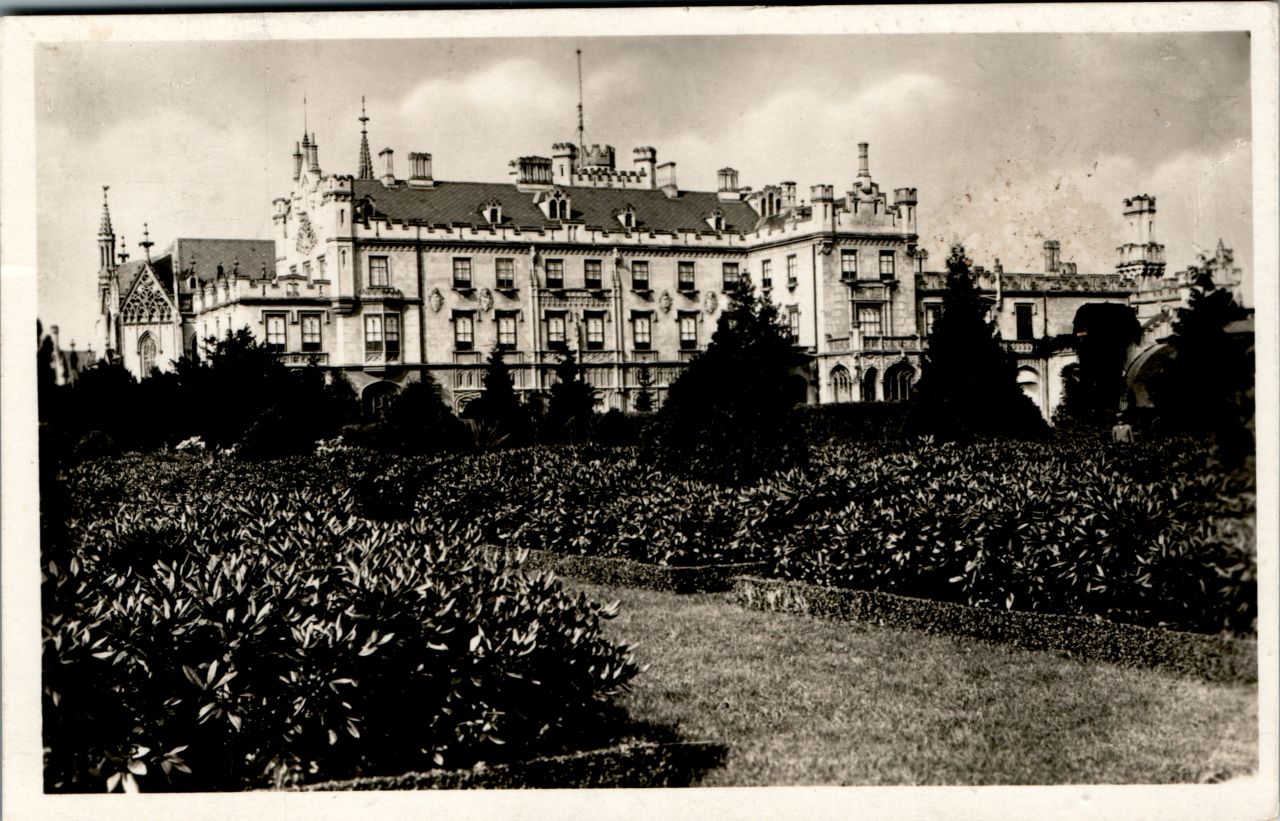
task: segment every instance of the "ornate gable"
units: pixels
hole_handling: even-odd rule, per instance
[[[123,322],[130,325],[164,323],[172,322],[175,314],[175,306],[158,282],[153,269],[149,265],[137,279],[129,293],[124,299],[120,314]]]

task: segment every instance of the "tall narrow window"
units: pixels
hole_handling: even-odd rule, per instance
[[[566,319],[564,313],[547,313],[546,319],[547,333],[547,347],[551,350],[562,350],[567,347],[566,336]]]
[[[637,313],[632,316],[633,344],[635,350],[651,350],[652,318],[648,313]]]
[[[931,336],[941,314],[941,304],[934,303],[924,305],[924,329],[926,338]]]
[[[548,259],[545,264],[546,287],[553,289],[560,289],[564,287],[564,265],[563,260],[555,259]]]
[[[602,288],[602,268],[601,261],[588,259],[584,264],[584,288],[597,290]]]
[[[468,289],[472,287],[472,275],[471,258],[453,258],[453,287],[460,289]]]
[[[586,341],[588,350],[602,350],[604,346],[604,314],[600,312],[589,312],[584,315],[586,327]]]
[[[800,335],[800,315],[798,306],[790,306],[788,309],[788,328],[790,340],[793,344],[798,343]]]
[[[798,274],[797,259],[796,255],[792,254],[787,256],[786,262],[787,272],[787,282],[789,288],[794,288],[798,283]]]
[[[857,324],[864,337],[880,337],[882,334],[883,306],[877,303],[873,304],[863,304],[858,305],[856,311]]]
[[[1033,321],[1033,304],[1017,304],[1015,307],[1016,329],[1016,336],[1017,340],[1030,340],[1034,339]]]
[[[387,287],[389,283],[388,257],[370,257],[368,261],[369,279],[369,285],[375,287]]]
[[[308,282],[312,282],[312,264],[309,260],[302,263],[303,274]]]
[[[739,264],[736,262],[724,262],[722,265],[723,291],[731,291],[740,283],[740,275]]]
[[[648,290],[650,286],[649,273],[649,263],[645,260],[636,260],[631,263],[632,281],[632,288],[636,290]]]
[[[772,271],[771,260],[765,259],[761,261],[761,287],[764,289],[772,288]]]
[[[843,249],[841,252],[841,275],[843,279],[856,279],[858,271],[858,257],[856,249]]]
[[[691,291],[696,289],[695,264],[693,261],[680,261],[678,264],[678,290],[685,291]]]
[[[398,314],[386,314],[384,318],[384,329],[386,362],[400,361],[401,351],[400,328],[400,318]]]
[[[679,332],[680,348],[683,350],[692,350],[698,348],[697,319],[697,313],[686,313],[682,312],[679,316]]]
[[[317,352],[321,350],[321,318],[319,314],[310,313],[301,315],[301,351],[306,352]]]
[[[326,280],[326,260],[325,256],[319,256],[317,259],[317,280]]]
[[[514,280],[514,260],[511,258],[497,258],[495,262],[496,287],[500,289],[511,289],[515,287]]]
[[[881,250],[879,256],[879,272],[882,279],[893,279],[895,275],[895,253],[890,250]]]
[[[454,314],[455,351],[469,351],[473,349],[474,341],[474,320],[470,313],[458,312]]]
[[[516,313],[507,311],[496,312],[497,330],[497,345],[499,350],[507,351],[514,350],[516,346]]]
[[[383,328],[381,315],[365,315],[365,337],[366,359],[377,359],[381,357],[383,349]]]
[[[268,348],[276,352],[284,352],[286,339],[286,317],[282,314],[269,314],[265,317],[266,327],[266,344]]]
[[[139,351],[141,371],[144,377],[150,376],[152,371],[156,368],[157,346],[154,338],[151,334],[147,333],[142,338],[139,344]]]

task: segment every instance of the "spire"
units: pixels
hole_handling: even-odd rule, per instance
[[[99,238],[105,239],[113,236],[113,231],[109,212],[108,197],[107,193],[109,189],[109,185],[103,185],[103,208],[100,225]]]
[[[121,249],[117,256],[121,265],[128,261],[130,255],[127,250],[127,243],[123,234],[120,237]]]
[[[148,224],[144,222],[144,240],[138,244],[145,249],[146,258],[149,263],[151,259],[150,252],[151,247],[155,244],[149,238],[149,231]]]
[[[578,76],[579,98],[577,109],[578,120],[577,131],[577,144],[581,153],[585,153],[585,139],[584,116],[583,97],[582,72],[581,49],[576,49]]]
[[[359,120],[362,124],[360,154],[357,178],[364,180],[372,180],[374,176],[370,151],[368,142],[366,125],[369,119],[365,111],[365,99],[362,95],[362,108]]]

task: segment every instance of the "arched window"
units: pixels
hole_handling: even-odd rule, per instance
[[[868,402],[873,402],[877,400],[877,383],[878,373],[876,368],[872,367],[863,372],[861,380],[861,401]]]
[[[848,402],[852,400],[853,387],[852,378],[847,368],[842,365],[838,365],[830,371],[830,381],[834,402],[839,403]]]
[[[914,369],[908,364],[904,362],[898,364],[887,370],[884,379],[885,401],[904,401],[910,399],[915,375]]]
[[[139,342],[140,373],[143,378],[148,377],[156,367],[157,345],[153,336],[149,333],[144,333]]]
[[[371,383],[364,388],[361,394],[363,409],[366,417],[374,417],[381,416],[391,402],[399,392],[399,386],[392,382],[380,380]]]
[[[1017,372],[1017,383],[1022,390],[1033,402],[1037,408],[1041,408],[1041,383],[1039,374],[1035,369],[1029,366],[1020,366]]]

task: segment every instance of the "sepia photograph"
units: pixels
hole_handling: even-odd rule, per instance
[[[1276,8],[1265,3],[1043,7],[562,9],[6,18],[4,185],[4,310],[4,789],[12,817],[601,817],[925,817],[1272,818],[1276,809]]]

